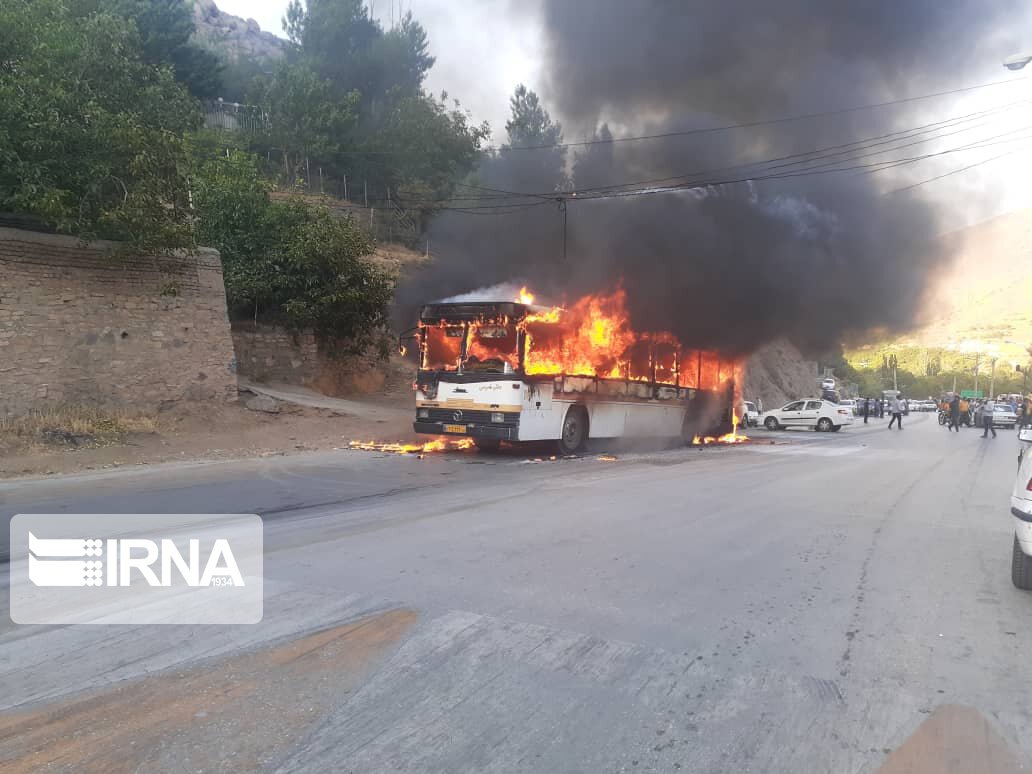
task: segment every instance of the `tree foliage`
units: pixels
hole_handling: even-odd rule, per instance
[[[140,251],[193,245],[188,203],[186,132],[196,127],[199,117],[196,104],[174,78],[171,69],[144,61],[135,25],[117,14],[55,0],[8,0],[0,6],[0,168],[0,209],[36,216],[63,231],[85,236],[121,239]]]
[[[311,161],[339,180],[363,181],[376,204],[382,205],[390,190],[393,201],[418,192],[408,204],[423,208],[429,200],[444,198],[454,190],[454,184],[476,166],[480,145],[490,132],[486,124],[476,125],[456,102],[450,107],[445,94],[439,100],[424,92],[423,81],[433,62],[425,29],[408,13],[390,29],[384,29],[362,0],[292,0],[286,15],[287,32],[292,43],[291,67],[305,67],[327,85],[323,97],[354,115],[354,122],[332,131],[319,151],[311,153]]]
[[[195,27],[190,3],[185,0],[97,0],[99,8],[121,16],[136,25],[140,38],[141,54],[144,61],[154,66],[171,66],[177,80],[184,84],[193,95],[199,98],[212,98],[219,95],[223,65],[218,56],[211,51],[190,41]]]
[[[272,201],[254,156],[238,151],[201,162],[196,176],[194,197],[199,215],[198,234],[200,241],[221,251],[230,314],[236,318],[259,318],[297,329],[313,328],[321,336],[359,352],[370,344],[387,321],[387,307],[393,291],[392,278],[362,259],[374,250],[370,238],[349,218],[341,218],[298,199],[282,202]]]
[[[530,193],[550,193],[569,189],[570,181],[566,168],[566,151],[562,145],[562,125],[552,120],[535,92],[520,83],[510,98],[510,119],[505,123],[509,141],[496,152],[485,154],[478,170],[479,177],[487,187]]]
[[[285,62],[280,64],[270,79],[257,79],[253,96],[266,115],[266,132],[257,142],[258,149],[273,153],[281,159],[284,182],[290,186],[300,176],[302,166],[310,157],[317,160],[338,158],[347,137],[353,132],[357,119],[358,92],[351,92],[339,98],[334,98],[332,84],[302,63]]]

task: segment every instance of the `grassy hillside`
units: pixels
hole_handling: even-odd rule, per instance
[[[940,381],[951,387],[953,373],[972,381],[976,361],[985,384],[992,357],[997,359],[997,381],[1015,381],[1014,366],[1030,361],[1028,348],[1032,343],[1032,212],[1027,210],[1002,216],[975,226],[946,235],[943,239],[944,255],[957,254],[959,259],[938,277],[923,314],[924,324],[910,333],[846,348],[846,358],[850,365],[871,377],[878,377],[885,358],[895,354],[899,367],[917,378],[928,377],[930,382]],[[1015,380],[1020,384],[1022,377],[1019,373]]]

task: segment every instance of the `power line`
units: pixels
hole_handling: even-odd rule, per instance
[[[961,167],[950,171],[888,192],[891,194],[899,193],[914,189],[929,183],[990,163],[999,159],[1027,149],[1027,148],[1018,147],[978,162]]]
[[[891,106],[967,92],[979,89],[1015,83],[1024,82],[1024,78],[1011,78],[910,97],[832,110],[801,114],[769,119],[723,125],[715,127],[697,128],[646,135],[591,140],[576,142],[522,146],[502,146],[502,150],[530,150],[577,147],[669,138],[669,137],[688,136],[800,121],[814,118],[827,117],[865,110]]]
[[[910,138],[903,135],[918,135],[930,131],[951,128],[950,124],[958,125],[970,120],[975,120],[996,113],[1006,111],[1027,101],[1021,100],[998,107],[905,129],[899,130],[838,145],[828,146],[810,151],[795,153],[769,159],[695,171],[665,178],[654,179],[582,189],[572,192],[577,198],[599,191],[608,191],[645,185],[654,185],[687,178],[753,167],[757,167],[759,171],[775,162],[800,159],[793,164],[805,163],[820,158],[806,159],[802,157],[817,155],[848,148],[850,153],[871,147]],[[929,141],[950,135],[946,134],[928,138],[923,141]]]
[[[836,109],[721,125],[713,127],[702,127],[659,133],[559,143],[517,146],[497,145],[482,146],[481,151],[522,151],[569,148],[653,140],[713,133],[795,122],[817,118],[830,117],[868,110],[915,102],[1009,84],[1025,82],[1024,78],[1011,78],[885,101]],[[337,154],[376,156],[407,155],[421,155],[417,150],[342,150]]]
[[[815,169],[799,171],[781,172],[763,176],[751,175],[746,177],[711,180],[661,187],[656,187],[574,198],[569,201],[585,201],[677,192],[730,184],[812,176],[859,170],[873,169],[880,171],[888,168],[963,151],[987,147],[1004,142],[1032,139],[1031,137],[1008,140],[990,141],[981,141],[967,145],[895,160],[835,167],[830,169]]]
[[[632,181],[623,183],[579,189],[566,192],[536,193],[518,192],[464,183],[459,183],[460,187],[488,192],[493,195],[477,197],[447,197],[435,200],[412,201],[412,207],[424,204],[444,204],[452,202],[502,200],[512,203],[529,197],[550,202],[558,199],[599,198],[597,194],[610,193],[647,186],[654,187],[663,184],[738,170],[751,170],[750,176],[778,169],[804,168],[814,162],[838,156],[844,157],[812,168],[818,168],[851,160],[873,156],[941,139],[985,126],[985,118],[1010,110],[1017,106],[1029,104],[1025,99],[991,108],[832,146],[761,160],[700,170],[669,177]],[[860,152],[881,146],[896,146],[866,153]],[[920,135],[930,135],[919,140]],[[964,124],[973,124],[959,129]],[[913,140],[901,145],[904,140]]]

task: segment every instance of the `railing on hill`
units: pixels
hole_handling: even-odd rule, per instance
[[[221,98],[216,101],[207,101],[203,105],[204,126],[209,129],[250,134],[257,134],[265,130],[267,126],[267,116],[259,107],[237,103],[224,102]]]

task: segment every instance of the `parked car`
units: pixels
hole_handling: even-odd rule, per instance
[[[854,399],[843,399],[839,401],[839,405],[846,408],[850,410],[851,415],[856,416],[858,415],[858,402]]]
[[[1017,414],[1006,405],[996,405],[993,416],[993,425],[999,427],[1005,427],[1012,430],[1017,424]],[[984,407],[980,406],[975,410],[974,425],[977,428],[983,427],[983,421]]]
[[[760,413],[755,403],[750,401],[743,401],[742,406],[739,412],[742,419],[742,423],[747,427],[756,427],[759,423]]]
[[[803,427],[820,431],[839,431],[842,427],[853,424],[853,417],[849,408],[826,400],[810,398],[791,402],[780,408],[766,412],[762,417],[762,424],[769,430]]]
[[[921,401],[921,410],[928,412],[936,412],[938,409],[938,405],[936,401],[932,400]]]
[[[1032,446],[1032,428],[1022,428],[1018,436],[1022,452],[1019,457],[1019,467],[1011,498],[1011,513],[1013,518],[1015,531],[1012,549],[1012,583],[1019,589],[1032,590],[1032,453],[1027,453]]]

